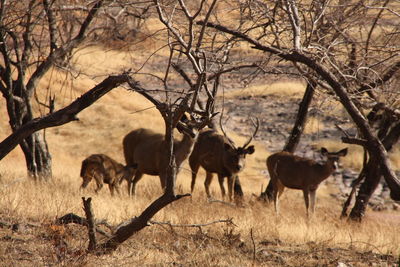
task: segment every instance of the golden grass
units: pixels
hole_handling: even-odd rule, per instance
[[[256,154],[248,156],[246,169],[240,175],[245,196],[244,207],[239,208],[216,203],[207,203],[203,185],[205,174],[201,169],[198,175],[196,188],[192,197],[180,200],[162,210],[154,217],[154,221],[166,221],[177,224],[194,224],[229,218],[233,218],[236,227],[230,227],[224,224],[216,224],[202,228],[208,238],[200,234],[197,228],[176,228],[175,232],[160,226],[150,226],[135,235],[110,256],[88,256],[81,265],[152,265],[163,266],[181,262],[189,266],[249,266],[253,264],[251,254],[252,240],[250,234],[251,230],[257,247],[261,246],[258,242],[278,240],[277,250],[291,250],[301,249],[307,253],[316,247],[350,248],[359,251],[371,251],[396,255],[400,255],[400,234],[400,223],[396,214],[386,214],[369,211],[364,223],[354,225],[338,219],[341,204],[325,193],[326,186],[322,185],[318,195],[317,213],[314,218],[307,221],[301,191],[287,190],[281,198],[281,214],[277,217],[272,207],[256,201],[252,193],[259,195],[261,187],[265,188],[269,180],[265,176],[265,160],[269,154],[260,143],[256,143]],[[162,133],[164,124],[155,108],[140,112],[136,112],[152,105],[137,94],[118,87],[78,115],[80,120],[60,127],[47,129],[46,134],[53,159],[53,180],[47,183],[37,183],[27,180],[24,157],[18,147],[0,162],[0,215],[18,222],[35,222],[44,224],[37,236],[48,236],[48,229],[44,226],[53,223],[56,218],[71,212],[84,217],[81,196],[93,196],[93,208],[96,218],[103,219],[114,225],[140,214],[161,192],[158,177],[144,176],[137,186],[137,196],[128,198],[124,183],[121,195],[112,198],[107,187],[96,195],[92,185],[85,191],[78,190],[82,180],[79,176],[81,161],[92,153],[105,153],[123,163],[121,139],[131,130],[140,127],[152,128]],[[40,255],[38,262],[45,265],[56,263],[54,246],[44,238],[23,237],[29,249],[13,243],[0,247],[0,260],[12,265],[31,265],[31,261],[19,260],[7,251],[35,251],[34,255]],[[270,86],[255,87],[245,92],[253,95],[276,94],[291,96],[303,94],[304,86],[294,83],[277,83]],[[86,234],[80,227],[71,225],[67,228],[69,246],[82,251],[87,247]],[[62,106],[92,87],[94,82],[88,79],[74,81],[69,100],[58,104]],[[177,193],[186,193],[190,191],[190,172],[186,162],[178,176]],[[216,177],[210,187],[213,196],[220,199],[220,192]],[[251,252],[241,251],[233,244],[235,235],[240,236],[239,241]],[[2,119],[0,127],[7,130],[0,132],[0,138],[4,138],[9,132],[7,122]],[[0,116],[6,118],[4,100],[0,99]],[[240,145],[247,137],[235,136],[232,132],[231,137]],[[356,148],[351,148],[346,160],[356,157]],[[338,147],[337,143],[324,142],[328,149]],[[70,256],[71,265],[77,264],[80,258]],[[297,261],[293,258],[286,258],[286,262]],[[228,97],[235,97],[237,93],[231,92]],[[97,72],[104,67],[99,67],[92,71]],[[344,163],[354,167],[356,163]]]
[[[399,146],[395,146],[389,154],[389,158],[391,162],[393,169],[400,170],[400,157],[398,156],[400,153],[400,148]]]
[[[225,98],[235,98],[241,96],[263,96],[272,95],[282,97],[301,98],[304,93],[305,87],[303,83],[297,82],[286,82],[276,82],[271,84],[265,85],[253,85],[243,89],[225,92]]]
[[[304,134],[312,134],[320,132],[325,127],[323,122],[319,119],[317,117],[311,116],[309,117],[308,118],[306,124],[304,128]]]
[[[263,177],[251,177],[252,171],[248,171],[248,177],[244,174],[242,178],[245,194],[245,206],[241,208],[232,207],[217,203],[207,203],[202,184],[204,173],[200,173],[197,186],[192,198],[183,199],[169,206],[158,213],[152,220],[182,224],[194,224],[208,222],[220,219],[232,218],[237,227],[230,228],[223,224],[216,224],[202,229],[209,235],[222,241],[229,229],[235,234],[240,234],[240,241],[251,245],[250,231],[253,231],[253,237],[256,242],[278,240],[282,243],[282,248],[288,246],[292,249],[298,246],[305,246],[347,248],[363,251],[373,251],[378,253],[398,255],[400,251],[399,246],[400,236],[395,234],[400,228],[396,215],[369,212],[363,224],[353,224],[339,220],[340,205],[329,197],[319,194],[316,216],[309,220],[306,219],[304,205],[301,192],[289,190],[281,197],[281,215],[275,215],[272,207],[255,201],[251,194],[258,191],[258,187]],[[68,168],[55,168],[54,180],[49,183],[34,183],[23,176],[24,168],[13,169],[9,166],[1,166],[3,175],[1,179],[0,210],[3,217],[9,216],[21,222],[32,222],[50,224],[56,218],[71,212],[84,217],[80,196],[91,196],[96,219],[104,219],[115,225],[137,215],[161,193],[157,177],[144,177],[138,184],[137,195],[130,199],[125,192],[119,196],[112,198],[106,188],[96,195],[91,187],[85,191],[79,191],[80,180],[78,176],[79,166],[72,166]],[[174,233],[163,227],[154,225],[143,230],[132,238],[110,257],[93,258],[92,261],[108,262],[106,265],[126,262],[130,254],[132,258],[128,262],[155,264],[162,264],[168,262],[200,262],[199,266],[227,266],[231,264],[251,264],[250,259],[244,259],[234,253],[224,256],[226,248],[220,247],[220,243],[206,245],[200,249],[184,238],[178,237],[196,235],[196,228],[188,229],[176,228]],[[178,191],[183,194],[189,191],[190,175],[183,169],[178,180]],[[74,235],[69,245],[83,250],[87,244]],[[219,189],[215,180],[211,187],[214,196],[219,197]]]

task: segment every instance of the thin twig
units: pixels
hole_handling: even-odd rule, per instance
[[[232,203],[220,200],[214,199],[208,199],[208,202],[211,203],[219,203],[227,205],[232,207],[236,207],[236,205]]]
[[[255,263],[256,259],[256,246],[253,234],[253,228],[251,228],[250,232],[250,236],[252,241],[253,249],[253,264]]]
[[[347,131],[343,129],[340,125],[336,124],[335,123],[336,128],[342,132],[347,138],[351,138],[351,137],[347,132]]]

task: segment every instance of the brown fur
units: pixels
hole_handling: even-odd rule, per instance
[[[327,157],[326,163],[321,164],[311,159],[300,157],[288,152],[278,152],[268,157],[267,161],[267,165],[273,187],[273,196],[275,209],[278,213],[278,199],[283,192],[285,187],[293,189],[297,189],[303,191],[307,214],[309,214],[309,197],[311,201],[311,212],[315,212],[315,205],[316,191],[321,182],[328,178],[333,173],[336,168],[336,164],[339,158],[345,156],[347,153],[347,148],[337,152],[328,152],[325,148],[321,148],[321,154]]]
[[[254,153],[254,146],[250,146],[247,148],[242,147],[236,148],[231,141],[224,136],[211,129],[209,129],[201,132],[189,158],[189,162],[192,173],[191,189],[193,193],[197,174],[200,166],[206,170],[205,190],[208,197],[211,197],[209,190],[209,187],[213,177],[213,173],[217,173],[222,195],[223,198],[225,195],[225,189],[223,183],[225,177],[227,177],[228,183],[228,189],[229,199],[232,200],[233,186],[238,173],[245,167],[245,155]]]
[[[123,180],[131,177],[134,173],[135,165],[125,167],[108,156],[103,154],[93,154],[88,157],[82,161],[82,165],[80,175],[83,179],[83,184],[82,182],[81,188],[86,188],[87,186],[94,177],[97,185],[96,193],[100,191],[103,187],[103,183],[108,184],[111,194],[114,195],[114,189],[119,194],[119,185]]]
[[[134,177],[128,184],[128,193],[135,194],[135,188],[138,181],[142,178],[143,174],[154,175],[160,176],[161,187],[165,188],[165,179],[161,177],[161,172],[166,166],[164,162],[165,157],[166,145],[164,138],[164,135],[154,132],[148,129],[141,128],[132,131],[123,138],[123,147],[125,159],[127,165],[137,164],[138,167]],[[197,133],[194,138],[185,134],[181,141],[174,140],[174,149],[176,164],[178,170],[183,161],[188,157],[193,147],[193,145],[197,137]]]

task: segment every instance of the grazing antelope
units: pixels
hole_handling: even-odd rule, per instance
[[[337,167],[337,163],[340,157],[346,156],[347,152],[347,148],[341,150],[337,152],[330,152],[325,148],[321,148],[321,154],[326,157],[327,161],[323,163],[319,163],[311,159],[304,158],[285,151],[276,153],[268,157],[267,161],[267,165],[273,187],[273,195],[275,210],[278,214],[278,201],[280,196],[283,192],[285,187],[295,189],[302,190],[303,192],[307,215],[309,215],[309,198],[311,202],[311,212],[314,213],[315,209],[316,191],[321,182],[328,178],[333,173]]]
[[[82,182],[81,188],[86,188],[87,186],[94,177],[98,188],[94,191],[97,193],[102,189],[103,183],[108,184],[112,197],[114,194],[114,189],[119,194],[119,186],[125,178],[125,181],[134,175],[135,165],[129,166],[124,166],[114,160],[108,156],[103,154],[93,154],[86,158],[82,163],[80,175],[83,179],[83,184]]]
[[[209,187],[213,177],[213,173],[217,173],[223,199],[225,197],[224,178],[227,177],[228,187],[228,192],[229,200],[232,201],[234,183],[238,173],[245,167],[245,158],[247,154],[253,154],[255,150],[253,145],[248,146],[258,131],[259,123],[257,119],[254,133],[242,147],[236,147],[232,140],[228,138],[222,126],[221,129],[224,135],[218,134],[214,129],[209,129],[201,132],[189,158],[189,164],[192,172],[191,191],[193,192],[196,180],[197,173],[200,166],[206,171],[205,190],[208,198],[211,198]]]
[[[166,165],[165,160],[166,144],[164,135],[155,132],[149,129],[139,128],[128,133],[123,139],[123,149],[126,162],[127,165],[137,164],[137,169],[133,179],[129,179],[128,186],[128,193],[134,195],[136,185],[143,175],[143,174],[159,176],[161,185],[164,190],[166,183],[161,175],[164,170]],[[198,135],[198,128],[203,127],[198,125],[191,126],[189,121],[188,126],[192,133],[189,133],[183,130],[183,138],[179,141],[175,139],[173,149],[175,156],[176,166],[178,171],[181,164],[190,154]]]

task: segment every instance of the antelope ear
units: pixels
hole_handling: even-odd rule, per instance
[[[255,149],[253,145],[249,146],[249,147],[245,149],[245,153],[249,154],[253,154],[255,151]]]
[[[347,155],[348,149],[349,148],[344,148],[346,149],[343,149],[338,152],[338,156],[343,157]]]
[[[325,155],[329,153],[327,149],[325,147],[321,147],[321,151],[320,151],[322,155]]]

